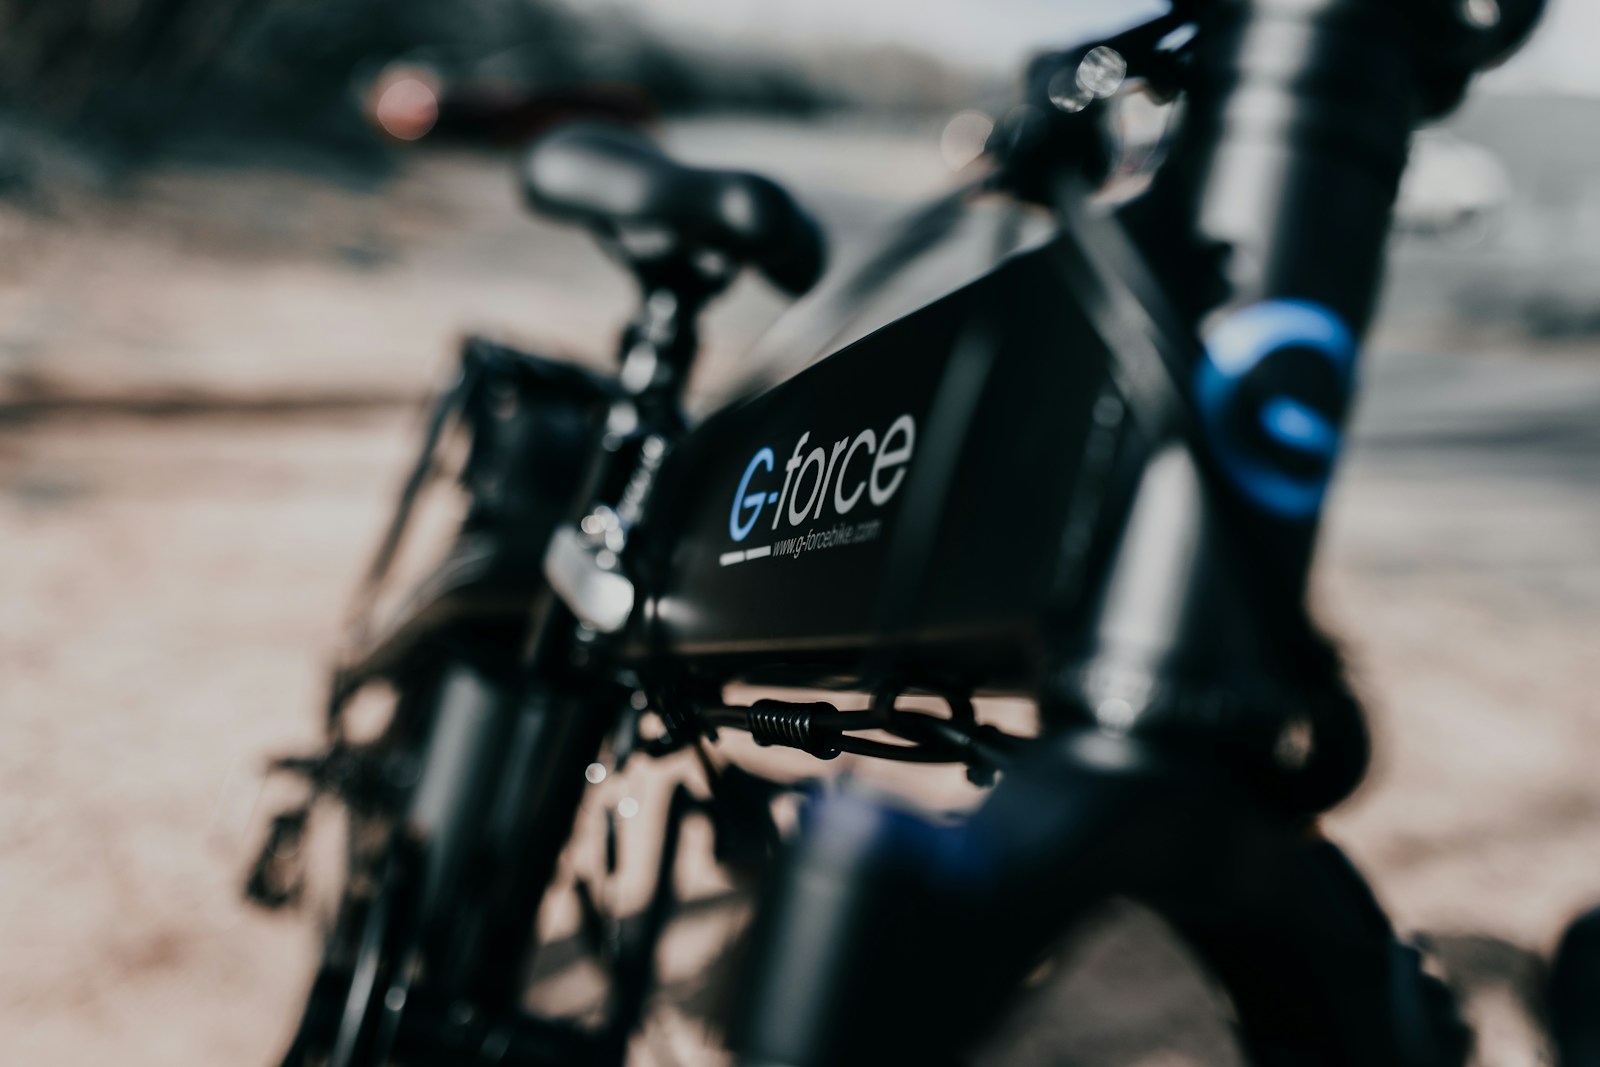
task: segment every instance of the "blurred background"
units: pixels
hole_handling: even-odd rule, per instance
[[[568,0],[0,0],[0,727],[0,1039],[14,1063],[266,1064],[297,1008],[314,949],[305,921],[250,913],[235,899],[247,848],[232,810],[265,753],[316,741],[325,651],[412,445],[420,398],[448,371],[456,338],[468,328],[602,367],[632,302],[630,286],[585,236],[529,219],[512,180],[515,147],[563,118],[597,116],[650,125],[686,161],[757,169],[787,183],[824,219],[841,260],[859,254],[896,216],[954,184],[1030,52],[1137,22],[1164,5],[1098,0]],[[1356,430],[1327,525],[1316,586],[1319,612],[1346,645],[1373,710],[1379,753],[1370,783],[1329,821],[1403,928],[1424,931],[1471,977],[1482,1064],[1541,1063],[1540,1041],[1518,1000],[1567,917],[1600,895],[1600,695],[1600,196],[1600,6],[1553,0],[1544,26],[1521,56],[1486,77],[1460,113],[1422,135],[1405,185],[1382,318],[1371,342]],[[1173,952],[1134,917],[1087,933],[1058,1010],[1038,1009],[1033,1023],[1058,1030],[1059,1063],[1237,1063]],[[697,395],[710,396],[749,370],[743,353],[784,304],[749,280],[712,314]],[[1132,139],[1159,136],[1159,117],[1129,115]],[[1187,1034],[1190,1053],[1154,1052],[1171,1034]]]

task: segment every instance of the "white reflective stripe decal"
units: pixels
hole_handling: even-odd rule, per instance
[[[744,550],[728,552],[720,555],[719,562],[721,566],[727,566],[745,561],[767,557],[772,554],[773,546],[769,544]]]

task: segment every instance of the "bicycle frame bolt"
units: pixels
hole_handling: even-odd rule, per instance
[[[1127,61],[1117,50],[1106,46],[1099,46],[1089,51],[1078,66],[1075,79],[1078,87],[1096,98],[1107,98],[1119,90],[1127,76]]]
[[[1137,718],[1137,711],[1130,702],[1119,697],[1110,697],[1100,702],[1095,709],[1095,717],[1101,728],[1111,733],[1120,734],[1126,733]]]
[[[1092,94],[1080,88],[1076,83],[1075,72],[1063,69],[1054,73],[1047,86],[1047,94],[1053,106],[1066,113],[1076,113],[1082,111],[1094,98]]]
[[[1461,7],[1462,18],[1477,29],[1489,30],[1498,26],[1502,18],[1502,14],[1498,0],[1463,0]]]
[[[1281,733],[1275,746],[1273,755],[1279,765],[1288,770],[1298,770],[1307,764],[1313,752],[1315,741],[1313,727],[1304,717],[1296,717],[1287,724]]]

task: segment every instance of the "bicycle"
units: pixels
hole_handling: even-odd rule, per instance
[[[747,1065],[961,1062],[1062,932],[1097,900],[1130,896],[1162,914],[1227,990],[1246,1054],[1258,1065],[1460,1065],[1471,1042],[1448,989],[1394,932],[1360,876],[1314,824],[1361,780],[1369,751],[1361,710],[1302,601],[1305,579],[1412,129],[1456,104],[1476,71],[1517,48],[1538,18],[1540,0],[1186,0],[1145,25],[1035,60],[1018,106],[995,128],[981,175],[916,217],[837,294],[835,319],[927,249],[971,196],[990,193],[1053,212],[1054,236],[790,377],[690,425],[681,408],[701,310],[747,267],[793,295],[810,290],[823,269],[821,232],[786,192],[759,176],[681,167],[634,133],[587,125],[552,132],[531,147],[522,176],[533,209],[590,228],[640,284],[642,310],[623,333],[615,376],[598,375],[485,341],[469,340],[358,600],[358,623],[333,678],[327,751],[274,764],[311,782],[311,799],[277,817],[248,885],[254,900],[282,906],[303,889],[295,855],[317,796],[334,795],[350,812],[347,882],[287,1065],[623,1063],[653,987],[656,948],[675,903],[671,871],[685,820],[709,820],[717,857],[763,886],[726,1021],[730,1048]],[[611,990],[601,1019],[539,1017],[521,1006],[539,911],[586,788],[627,761],[696,751],[704,782],[673,792],[649,905],[624,921],[580,881],[581,942],[607,969]],[[710,758],[706,741],[729,729],[825,760],[843,754],[965,766],[988,799],[962,819],[940,819],[853,788],[800,790]],[[1135,87],[1183,104],[1183,119],[1147,191],[1110,210],[1089,201],[1115,163],[1106,124],[1116,98]],[[456,435],[467,511],[446,560],[395,604],[386,583],[410,518]],[[993,693],[1036,700],[1043,728],[1029,738],[981,722],[972,700]],[[379,683],[399,694],[375,740],[346,730],[351,701]],[[728,704],[735,684],[805,688],[819,699]],[[800,793],[799,828],[782,830],[773,804]],[[866,711],[840,710],[831,690],[871,694]],[[941,715],[906,706],[913,694],[943,704]]]

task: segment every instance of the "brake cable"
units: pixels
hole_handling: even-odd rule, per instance
[[[954,714],[948,718],[895,708],[842,711],[829,702],[794,702],[764,699],[747,706],[702,709],[701,721],[711,728],[731,728],[749,732],[758,745],[798,749],[825,761],[845,753],[907,762],[964,764],[986,774],[1007,769],[1029,740],[977,722],[965,697],[946,698]],[[912,743],[901,745],[853,736],[854,732],[880,730]]]

